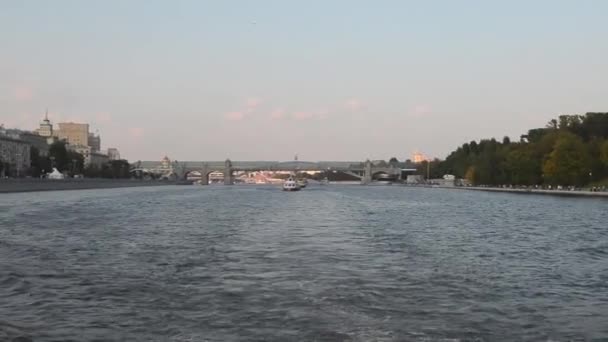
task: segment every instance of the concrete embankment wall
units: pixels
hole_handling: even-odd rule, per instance
[[[498,192],[506,193],[527,194],[545,195],[562,196],[587,197],[599,197],[608,198],[608,192],[577,191],[557,190],[528,189],[495,188],[477,187],[448,187],[451,189],[466,190],[475,191]]]
[[[38,179],[2,179],[0,182],[0,193],[34,192],[45,191],[74,190],[97,189],[151,186],[174,185],[176,183],[168,182],[133,180],[96,179],[70,179],[60,180]]]

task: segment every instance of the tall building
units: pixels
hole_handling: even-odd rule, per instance
[[[108,148],[107,153],[109,160],[120,160],[121,158],[119,150],[116,148]]]
[[[82,155],[84,159],[84,166],[87,167],[93,166],[99,168],[100,168],[109,161],[108,155],[96,152],[89,146],[69,145],[68,148],[69,150],[74,151]]]
[[[30,145],[24,141],[5,134],[0,134],[0,177],[9,176],[13,176],[20,177],[26,174],[29,169],[31,164],[30,155]],[[3,126],[0,131],[5,132]]]
[[[93,134],[95,133],[89,133],[88,142],[88,146],[91,147],[92,151],[95,152],[99,152],[101,149],[101,137],[98,135]]]
[[[89,125],[87,124],[73,123],[58,123],[59,129],[56,133],[56,136],[60,139],[66,141],[68,144],[78,146],[89,146]]]
[[[39,128],[36,131],[37,134],[43,137],[45,137],[49,138],[53,136],[53,127],[48,117],[48,109],[45,114],[45,118],[44,119],[40,124]]]

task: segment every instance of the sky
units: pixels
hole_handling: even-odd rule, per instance
[[[296,153],[302,161],[409,158],[416,150],[430,157],[444,158],[457,146],[474,139],[509,136],[515,138],[559,115],[608,110],[608,24],[608,0],[473,1],[343,0],[240,0],[192,1],[116,0],[92,1],[68,0],[0,0],[0,124],[23,129],[36,129],[47,108],[52,122],[87,122],[102,135],[102,147],[117,147],[128,160],[159,160],[166,155],[175,160],[291,160]]]

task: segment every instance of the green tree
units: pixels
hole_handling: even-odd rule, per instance
[[[50,157],[53,161],[53,167],[57,168],[61,172],[68,170],[70,162],[68,157],[68,153],[65,142],[61,141],[57,141],[52,144],[49,149],[49,153]]]
[[[608,178],[608,147],[606,142],[608,138],[608,113],[587,113],[583,115],[562,115],[550,121],[546,127],[531,129],[521,137],[520,142],[513,142],[506,138],[499,142],[494,139],[486,139],[466,143],[449,154],[438,168],[443,172],[471,179],[477,184],[497,185],[502,184],[516,184],[533,185],[543,182],[566,185],[571,184],[579,184],[589,181],[597,181]]]
[[[506,171],[509,176],[509,183],[521,185],[535,185],[541,183],[541,175],[542,169],[541,160],[537,157],[532,145],[526,144],[522,144],[510,150],[507,155],[505,163]]]
[[[30,152],[30,158],[31,162],[30,167],[30,172],[29,170],[30,175],[34,177],[38,177],[42,174],[51,171],[51,161],[47,156],[42,156],[39,150],[35,147],[31,145]]]
[[[121,178],[123,179],[130,178],[130,165],[128,161],[126,160],[115,160],[110,162],[110,167],[112,170],[112,177],[115,178]]]
[[[88,178],[100,178],[102,175],[101,169],[95,165],[88,165],[83,171],[84,176]]]
[[[467,170],[464,177],[468,182],[472,184],[477,185],[477,181],[475,168],[474,166],[470,166]]]
[[[67,166],[66,170],[69,171],[72,175],[81,174],[83,173],[84,167],[84,158],[80,153],[73,151],[67,151],[67,153],[66,157],[68,162],[67,161]]]
[[[605,166],[608,167],[608,139],[601,144],[600,151],[600,159]]]
[[[555,143],[553,150],[549,155],[543,166],[543,171],[546,179],[549,183],[559,185],[583,185],[588,179],[590,168],[590,157],[586,148],[581,138],[571,133],[564,132],[560,134]]]

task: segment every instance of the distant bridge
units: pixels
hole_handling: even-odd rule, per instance
[[[381,173],[394,178],[401,179],[403,172],[413,172],[417,170],[401,163],[387,166],[382,165],[376,166],[371,161],[361,162],[317,162],[295,161],[282,162],[266,161],[232,161],[228,159],[222,162],[218,161],[203,161],[199,162],[189,161],[182,162],[174,161],[168,165],[153,161],[141,161],[132,165],[131,172],[141,172],[163,176],[172,176],[179,180],[185,180],[190,173],[197,172],[202,176],[201,184],[209,184],[209,174],[213,172],[222,172],[224,176],[224,185],[230,185],[234,183],[234,172],[242,171],[246,172],[263,171],[289,171],[293,172],[308,171],[340,171],[360,179],[362,184],[367,184],[371,182],[374,176]]]

